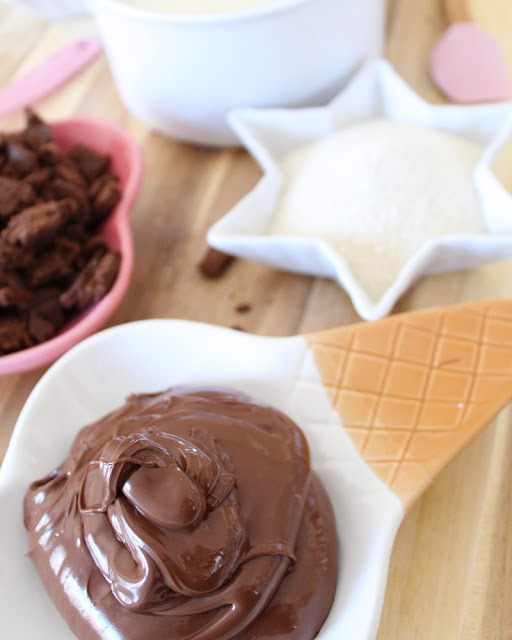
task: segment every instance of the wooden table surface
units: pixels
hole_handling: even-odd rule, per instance
[[[256,183],[261,171],[243,150],[198,148],[154,134],[125,110],[116,92],[104,55],[57,93],[36,105],[45,118],[56,119],[79,115],[108,118],[127,128],[143,146],[146,162],[145,180],[132,215],[136,254],[135,273],[128,294],[109,324],[156,317],[180,318],[238,327],[260,335],[284,336],[348,324],[359,320],[346,294],[334,282],[281,272],[249,261],[237,260],[220,280],[205,280],[196,268],[205,248],[205,231]],[[512,468],[508,459],[512,452],[512,419],[509,407],[440,476],[406,516],[396,538],[378,640],[488,640],[512,638]],[[430,80],[426,66],[430,49],[446,27],[437,0],[389,0],[386,56],[414,90],[430,102],[443,102]],[[89,18],[76,18],[50,23],[26,11],[0,3],[0,85],[30,67],[60,45],[76,37],[96,33]],[[424,278],[402,298],[394,311],[424,308],[435,305],[512,296],[512,261],[504,261],[480,269]],[[44,370],[0,378],[0,456],[4,453],[20,410]],[[482,0],[479,19],[502,40],[512,74],[512,11],[496,0],[491,15]],[[508,189],[512,183],[512,166],[505,151],[496,169]],[[236,307],[246,302],[251,310],[242,314]],[[17,125],[17,116],[5,125]]]

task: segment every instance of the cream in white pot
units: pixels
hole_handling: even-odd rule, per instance
[[[227,124],[226,115],[232,108],[248,106],[304,106],[325,103],[339,91],[349,75],[362,61],[381,54],[385,8],[384,0],[151,0],[89,0],[89,5],[95,17],[121,98],[130,111],[150,126],[168,135],[198,143],[218,145],[237,144],[237,139]],[[186,13],[174,7],[188,8]]]

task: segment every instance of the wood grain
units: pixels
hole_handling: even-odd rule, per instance
[[[469,21],[473,18],[470,12],[470,6],[468,0],[441,0],[442,9],[447,23],[450,24],[461,21]]]
[[[142,145],[146,156],[146,173],[143,187],[132,214],[136,253],[135,272],[128,294],[109,324],[153,317],[176,317],[238,327],[257,334],[280,336],[311,332],[359,321],[345,293],[333,282],[286,273],[244,260],[236,260],[221,279],[213,281],[202,278],[196,267],[204,252],[206,230],[255,184],[261,172],[244,150],[206,149],[177,142],[154,133],[128,113],[120,101],[104,56],[100,58],[59,92],[36,105],[43,116],[51,120],[77,115],[108,118],[126,127]],[[509,408],[447,468],[408,513],[399,531],[393,553],[378,640],[510,640],[512,636],[512,517],[511,504],[512,466],[507,462],[512,452],[512,418]],[[447,25],[438,0],[388,0],[386,56],[404,78],[425,100],[438,103],[443,101],[428,76],[428,55]],[[58,45],[79,36],[95,34],[94,25],[86,17],[49,23],[21,9],[0,3],[0,81],[1,85],[45,56]],[[422,308],[461,301],[512,297],[512,260],[469,271],[422,278],[397,304],[396,311]],[[20,409],[44,370],[0,379],[0,456],[5,450]],[[472,0],[472,13],[501,39],[512,70],[510,0],[503,0],[501,9],[486,10],[489,0]],[[509,189],[512,180],[512,164],[502,161],[499,174]],[[21,121],[18,115],[5,121],[5,127],[17,126]],[[240,303],[250,304],[250,310],[242,314],[235,310]]]

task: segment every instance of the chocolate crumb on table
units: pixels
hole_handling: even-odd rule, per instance
[[[234,259],[234,257],[230,255],[213,248],[209,247],[198,266],[199,269],[204,276],[211,278],[216,278],[221,276]]]
[[[118,203],[122,194],[119,184],[119,177],[110,171],[110,157],[82,144],[75,145],[68,154],[63,152],[55,142],[51,129],[34,111],[26,109],[26,127],[21,131],[0,134],[0,355],[31,347],[51,338],[77,313],[96,303],[109,292],[119,272],[121,257],[119,251],[110,251],[103,240],[97,235],[99,227]]]
[[[252,309],[251,305],[248,303],[239,303],[235,308],[236,312],[239,313],[247,313],[251,311]]]

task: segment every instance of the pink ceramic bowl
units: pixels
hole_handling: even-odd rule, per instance
[[[119,305],[127,289],[132,274],[134,257],[133,242],[129,219],[130,210],[138,192],[142,178],[143,166],[142,152],[137,144],[126,131],[112,123],[99,120],[75,118],[56,122],[51,125],[57,144],[66,152],[76,143],[81,142],[103,153],[109,154],[112,159],[111,169],[119,175],[122,192],[122,198],[101,228],[100,233],[110,248],[120,250],[122,257],[119,274],[109,293],[97,304],[79,314],[70,322],[53,338],[36,346],[0,357],[0,375],[13,374],[38,368],[50,364],[73,346],[105,325]]]

